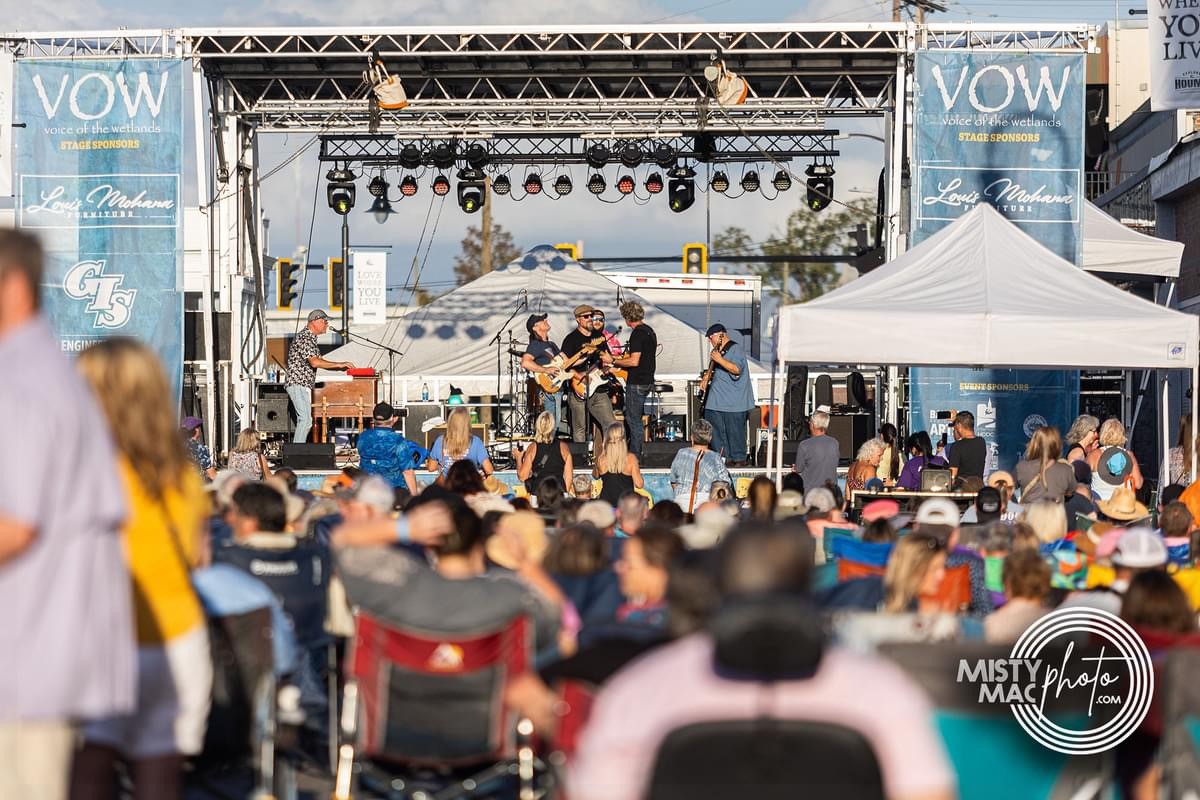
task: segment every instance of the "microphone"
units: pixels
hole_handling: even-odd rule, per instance
[[[350,333],[347,328],[334,331],[341,337],[346,339],[350,338]]]
[[[623,326],[620,325],[616,327],[614,331],[614,335],[616,334],[620,334],[623,330]]]
[[[528,308],[528,291],[526,287],[521,290],[522,298],[520,308]]]

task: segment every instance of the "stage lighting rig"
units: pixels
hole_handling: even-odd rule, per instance
[[[618,179],[617,186],[618,192],[623,195],[628,195],[633,193],[635,188],[635,182],[633,176],[628,174],[622,176]]]
[[[456,159],[454,147],[452,143],[438,143],[432,150],[431,156],[432,162],[438,169],[449,169],[453,167]]]
[[[486,201],[485,178],[483,172],[477,169],[464,169],[459,171],[458,176],[459,182],[457,188],[458,203],[462,211],[468,214],[476,213],[483,207]]]
[[[451,186],[449,179],[443,174],[439,174],[433,180],[431,187],[435,195],[442,196],[449,194]]]
[[[595,195],[600,195],[605,191],[607,186],[604,177],[598,172],[592,174],[589,178],[587,184],[587,188],[589,192]]]
[[[368,193],[375,198],[368,212],[373,215],[377,223],[384,224],[394,211],[387,196],[389,185],[381,173],[371,180],[368,186]]]
[[[665,169],[673,167],[677,158],[677,154],[674,148],[669,144],[665,142],[660,142],[655,147],[653,151],[653,157],[657,165]]]
[[[730,183],[728,177],[724,171],[718,171],[713,174],[710,184],[710,188],[715,192],[723,194],[730,188]]]
[[[632,141],[625,144],[621,151],[620,158],[623,165],[630,168],[634,168],[640,165],[643,158],[643,154],[641,149],[637,143]]]
[[[511,182],[507,175],[497,175],[492,181],[492,191],[498,195],[504,196],[509,194],[511,190]]]
[[[741,186],[744,192],[755,192],[759,191],[760,185],[759,175],[756,171],[752,170],[744,174],[741,180]]]
[[[607,164],[611,156],[610,152],[607,146],[601,143],[597,143],[592,145],[587,149],[586,158],[588,165],[595,169],[599,169]]]
[[[557,195],[562,196],[566,196],[570,194],[573,189],[573,184],[569,176],[565,175],[560,175],[555,181],[554,188]]]
[[[772,184],[778,192],[783,192],[789,190],[792,184],[791,177],[787,170],[779,169],[773,179]]]
[[[806,201],[808,206],[812,211],[817,212],[824,210],[832,201],[834,189],[834,169],[832,164],[812,164],[806,170],[807,182],[806,180],[807,192]]]
[[[418,146],[411,144],[407,144],[402,147],[398,156],[398,161],[403,168],[411,170],[418,169],[422,164],[422,152]]]
[[[540,194],[543,188],[541,176],[535,172],[531,172],[526,177],[524,183],[524,188],[526,193],[531,195]]]
[[[411,197],[416,195],[418,191],[418,184],[416,180],[411,174],[403,178],[399,185],[402,196],[407,197]]]
[[[329,182],[327,189],[327,201],[330,208],[340,215],[344,216],[348,214],[355,204],[356,195],[355,176],[348,168],[330,169],[326,176]]]
[[[468,146],[465,157],[469,166],[474,169],[479,170],[486,166],[491,160],[490,154],[483,145],[477,143]]]
[[[678,167],[671,170],[668,190],[669,208],[676,213],[682,213],[692,206],[695,199],[694,170],[687,167]]]
[[[644,184],[646,191],[650,194],[658,194],[663,190],[664,184],[662,175],[655,171],[648,176]]]

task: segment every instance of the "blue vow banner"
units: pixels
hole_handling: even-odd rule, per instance
[[[106,336],[133,336],[151,345],[162,358],[167,374],[178,390],[182,380],[182,290],[181,187],[183,136],[183,62],[177,59],[115,59],[111,60],[18,60],[16,74],[16,121],[25,127],[16,129],[17,225],[41,238],[46,251],[46,273],[43,288],[43,306],[66,352],[78,352]]]
[[[920,368],[920,380],[913,379],[910,390],[910,431],[926,430],[935,444],[944,432],[953,443],[953,434],[947,431],[951,420],[945,418],[945,412],[970,411],[975,417],[977,434],[985,438],[989,451],[988,470],[1002,469],[1011,471],[1023,455],[1026,444],[1035,429],[1048,424],[1056,427],[1064,435],[1077,413],[1079,381],[1078,372],[1043,370]]]
[[[1083,195],[1085,86],[1084,55],[922,51],[916,57],[915,121],[915,187],[913,203],[913,243],[919,243],[980,203],[987,202],[1048,248],[1078,265]]]

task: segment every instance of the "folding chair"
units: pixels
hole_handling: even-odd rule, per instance
[[[433,800],[477,796],[495,791],[516,776],[523,797],[533,797],[535,772],[540,768],[528,741],[533,731],[529,720],[519,719],[504,706],[503,695],[510,680],[532,668],[533,659],[532,630],[526,617],[516,617],[499,629],[449,634],[405,628],[385,623],[361,611],[356,614],[356,631],[347,660],[341,719],[342,738],[335,780],[334,800],[351,800],[356,778],[363,796],[404,797],[418,789]]]
[[[939,589],[932,596],[941,611],[956,614],[965,613],[972,603],[969,565],[962,564],[947,569]]]

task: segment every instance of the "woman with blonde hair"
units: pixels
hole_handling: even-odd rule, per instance
[[[934,596],[937,592],[945,575],[946,548],[938,538],[923,533],[913,533],[898,539],[889,558],[883,580],[884,588],[884,598],[881,610],[887,613],[902,613],[914,611],[921,613],[935,613],[941,610]]]
[[[1179,437],[1176,446],[1169,449],[1169,483],[1187,486],[1193,482],[1194,478],[1191,472],[1192,455],[1196,450],[1196,444],[1200,440],[1200,436],[1194,436],[1191,415],[1187,414],[1181,418]]]
[[[168,380],[152,350],[131,339],[113,338],[94,345],[79,356],[77,366],[99,400],[113,435],[130,511],[122,533],[132,581],[138,649],[138,705],[130,715],[97,720],[83,726],[83,744],[74,761],[71,797],[86,800],[114,797],[117,759],[129,761],[134,797],[177,798],[181,795],[181,772],[185,758],[202,750],[212,682],[208,637],[202,608],[190,582],[190,572],[198,563],[207,504],[202,485],[176,432],[175,401]]]
[[[263,480],[272,475],[269,465],[265,456],[262,452],[261,440],[257,431],[253,428],[247,428],[240,432],[233,450],[230,454],[228,461],[228,468],[239,472],[254,480]]]
[[[1126,448],[1127,437],[1123,424],[1117,418],[1109,418],[1102,423],[1099,430],[1099,446],[1088,456],[1087,463],[1092,469],[1092,490],[1098,500],[1109,500],[1117,486],[1127,485],[1136,491],[1142,487],[1144,479],[1135,455]]]
[[[451,412],[447,421],[446,433],[437,437],[431,450],[426,465],[426,470],[439,472],[439,483],[443,480],[449,469],[456,461],[465,459],[470,460],[486,479],[495,471],[484,444],[480,438],[471,434],[469,412],[464,408],[458,408]]]
[[[606,501],[615,507],[621,496],[636,489],[644,489],[644,482],[637,457],[629,451],[623,423],[612,423],[605,431],[602,451],[593,468],[593,476],[601,480],[601,489],[597,498]]]
[[[851,491],[864,489],[867,482],[877,477],[877,471],[886,450],[886,445],[881,439],[875,438],[863,443],[858,451],[856,461],[850,465],[846,479],[846,493],[848,497]]]
[[[571,486],[573,474],[573,459],[569,448],[564,441],[558,439],[555,418],[551,413],[543,411],[535,421],[534,443],[521,454],[518,464],[518,478],[524,482],[528,491],[533,495],[544,478],[552,476],[562,479],[564,486]]]
[[[1074,493],[1076,483],[1074,469],[1060,458],[1062,446],[1058,430],[1054,427],[1046,425],[1036,429],[1028,444],[1024,459],[1018,462],[1015,469],[1016,482],[1021,488],[1020,503],[1024,505],[1043,500],[1061,504],[1067,496]]]
[[[1029,526],[1043,545],[1050,545],[1064,539],[1067,535],[1067,519],[1062,505],[1046,500],[1027,505],[1020,520]]]

